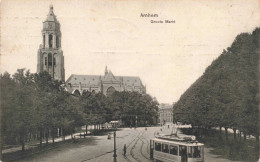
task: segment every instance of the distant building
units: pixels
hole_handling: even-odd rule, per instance
[[[64,60],[63,52],[61,49],[61,37],[60,24],[56,18],[53,11],[53,6],[51,5],[46,19],[43,23],[42,36],[42,43],[38,51],[37,72],[38,73],[45,71],[49,72],[50,75],[56,80],[65,81],[65,77]]]
[[[173,123],[173,104],[165,104],[163,103],[159,105],[159,120],[160,124],[171,123]]]
[[[73,94],[81,95],[84,91],[95,92],[101,92],[105,95],[109,95],[116,91],[120,91],[118,92],[125,91],[133,91],[138,92],[142,94],[146,94],[146,88],[142,83],[141,79],[139,77],[129,76],[114,76],[112,72],[107,70],[106,66],[105,72],[103,76],[99,75],[77,75],[73,74],[67,79],[66,84],[67,90],[71,92]]]

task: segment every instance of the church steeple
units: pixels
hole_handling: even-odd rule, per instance
[[[53,5],[51,4],[49,8],[49,12],[45,21],[53,21],[57,22],[56,16],[55,15],[53,11]]]
[[[105,72],[105,77],[108,73],[108,70],[106,65]]]
[[[46,19],[43,23],[42,36],[43,34],[43,48],[61,48],[61,39],[60,24],[56,18],[56,17],[53,11],[53,7],[54,6],[50,5],[49,12]]]
[[[49,10],[47,17],[43,23],[42,36],[42,44],[38,52],[38,59],[37,72],[48,71],[53,78],[59,80],[63,81],[65,80],[64,59],[63,52],[61,49],[61,37],[60,24],[57,19],[54,13],[53,9],[53,5],[50,5]]]

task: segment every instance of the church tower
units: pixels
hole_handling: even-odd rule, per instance
[[[53,7],[51,4],[47,18],[43,23],[42,36],[42,43],[38,51],[38,55],[37,72],[38,73],[45,71],[49,72],[50,75],[56,80],[65,81],[65,77],[64,60],[63,52],[61,49],[61,37],[60,24],[57,20],[55,14],[54,16]]]

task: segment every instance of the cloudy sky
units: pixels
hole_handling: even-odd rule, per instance
[[[156,0],[152,1],[144,0],[101,0],[97,1],[91,0],[87,1],[81,0],[54,0],[50,1],[42,0],[1,0],[1,73],[7,71],[12,74],[19,68],[25,68],[30,69],[32,73],[36,73],[37,57],[37,51],[42,41],[41,35],[42,23],[49,11],[50,4],[54,5],[54,12],[61,25],[62,39],[62,47],[65,59],[65,80],[72,74],[84,74],[103,75],[106,64],[115,75],[139,76],[147,88],[148,93],[156,97],[159,102],[168,103],[176,102],[182,94],[198,77],[202,75],[206,67],[210,65],[213,60],[217,58],[224,49],[230,46],[237,34],[244,32],[251,32],[259,25],[260,15],[260,1],[256,0],[219,0],[211,0],[207,1],[199,0]],[[151,23],[151,20],[176,20],[173,24],[159,23]],[[141,13],[159,14],[157,18],[140,17]]]

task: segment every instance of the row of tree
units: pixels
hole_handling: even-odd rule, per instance
[[[5,145],[11,145],[22,144],[22,150],[24,150],[25,143],[33,140],[40,141],[40,146],[42,146],[42,142],[45,137],[47,146],[50,137],[54,143],[54,138],[71,134],[75,132],[75,128],[85,125],[99,125],[112,120],[121,120],[128,126],[135,124],[136,116],[139,123],[144,125],[147,124],[153,124],[157,121],[153,120],[157,118],[158,104],[152,97],[147,94],[140,94],[136,92],[115,92],[110,96],[106,96],[101,93],[95,93],[85,92],[80,96],[72,95],[65,90],[65,86],[61,82],[53,80],[47,72],[43,72],[39,74],[33,74],[20,68],[12,77],[8,73],[4,73],[0,78],[2,118],[1,125],[2,123],[1,131],[2,143]]]
[[[185,92],[174,106],[174,120],[184,123],[190,124],[194,127],[205,128],[217,127],[222,128],[224,127],[227,135],[227,129],[230,128],[234,130],[234,138],[236,138],[236,131],[238,130],[244,134],[244,139],[246,139],[246,135],[254,135],[258,141],[259,139],[259,111],[258,107],[259,103],[259,48],[259,39],[260,29],[256,28],[251,34],[247,33],[243,33],[238,35],[230,47],[229,47],[215,60],[212,63],[205,71],[203,75]]]

